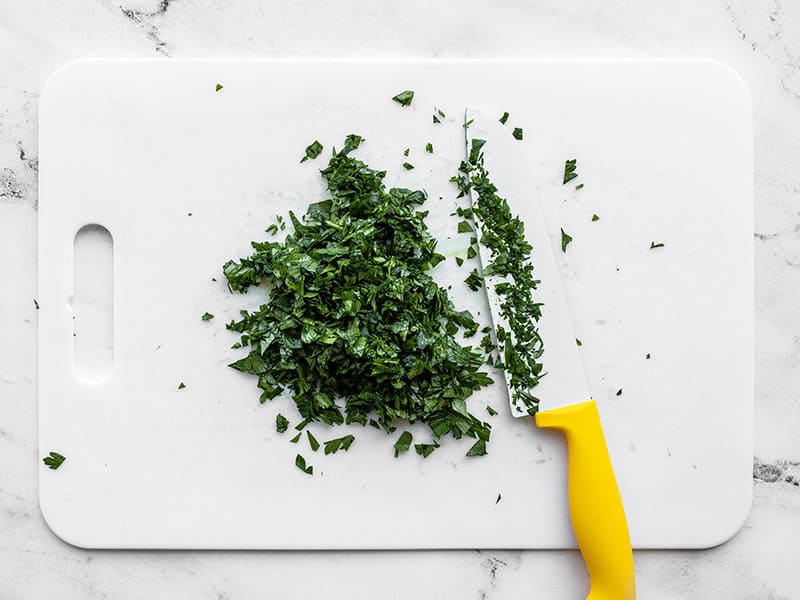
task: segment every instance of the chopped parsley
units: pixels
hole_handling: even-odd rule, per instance
[[[40,306],[37,300],[37,299],[34,298],[33,300],[35,307],[36,310],[39,310],[40,308]]]
[[[214,318],[214,315],[208,312],[206,312],[202,315],[201,319],[204,321],[208,321]]]
[[[561,248],[563,253],[566,253],[567,247],[573,240],[573,237],[566,233],[562,227],[561,230]]]
[[[223,85],[219,84],[221,83],[216,83],[215,90],[217,92],[223,89]]]
[[[305,148],[305,155],[301,158],[300,162],[302,163],[310,159],[316,159],[321,153],[323,149],[323,145],[319,141],[315,140],[314,142]]]
[[[623,391],[621,387],[616,393],[615,395],[617,396],[621,396]]]
[[[408,106],[412,103],[414,96],[414,91],[410,90],[406,90],[391,98],[396,102],[404,106]]]
[[[433,153],[433,147],[432,143],[428,142],[427,144],[426,142],[425,151],[428,153]]]
[[[579,348],[580,347],[583,345],[581,340],[577,338],[575,338],[576,344]]]
[[[518,140],[522,140],[523,138],[523,129],[518,127],[514,129],[512,133],[513,137]]]
[[[299,440],[302,434],[301,433],[297,433],[290,441],[290,443],[298,443]]]
[[[402,452],[408,451],[412,442],[412,435],[409,431],[404,431],[397,440],[394,445],[394,456],[397,457]]]
[[[406,148],[403,153],[404,156],[408,157],[410,152],[410,148]]]
[[[506,124],[508,119],[510,115],[509,112],[504,112],[502,116],[499,118],[499,122],[503,124]]]
[[[329,440],[324,443],[324,454],[326,455],[335,453],[340,449],[347,452],[355,439],[352,434],[349,434],[340,438]]]
[[[497,504],[501,501],[502,497],[502,496],[499,492],[495,504]]]
[[[646,354],[646,358],[648,361],[651,357],[651,354],[649,353]]]
[[[407,170],[411,170],[414,169],[414,165],[410,163],[406,162],[404,162],[402,166]]]
[[[316,438],[313,435],[310,430],[306,430],[307,435],[311,449],[315,452],[319,449],[320,445]]]
[[[656,243],[653,241],[651,241],[650,248],[650,249],[654,249],[663,247],[666,245],[662,242]]]
[[[182,382],[181,381],[177,387],[177,389],[181,390],[186,388],[186,385]]]
[[[531,297],[538,283],[534,277],[531,259],[532,247],[525,237],[524,225],[518,216],[512,214],[506,200],[500,196],[485,167],[482,149],[486,142],[480,139],[471,139],[467,160],[461,163],[458,174],[451,179],[458,186],[461,196],[471,195],[471,207],[467,209],[459,208],[456,213],[463,217],[471,218],[480,231],[480,242],[486,249],[489,257],[481,275],[475,268],[464,282],[474,291],[480,290],[485,276],[493,279],[492,289],[498,296],[500,313],[508,325],[496,325],[497,348],[489,335],[486,331],[480,345],[490,364],[508,372],[512,401],[515,406],[533,415],[538,409],[539,400],[530,392],[537,385],[543,366],[540,359],[544,351],[537,327],[537,322],[541,315],[541,305]],[[467,455],[474,456],[485,454],[485,441],[479,438]]]
[[[576,170],[577,166],[577,159],[570,159],[565,161],[565,164],[563,180],[563,184],[567,183],[578,177]]]
[[[63,463],[66,459],[64,456],[56,452],[51,451],[48,456],[43,458],[43,463],[51,469],[54,470],[58,469]]]
[[[327,184],[327,198],[309,205],[304,215],[289,214],[291,228],[284,240],[252,242],[253,255],[227,262],[222,268],[232,292],[244,293],[264,283],[271,288],[268,301],[255,309],[240,311],[240,318],[227,324],[227,329],[240,335],[237,345],[249,352],[229,366],[254,377],[262,404],[285,392],[304,420],[296,429],[300,432],[308,423],[376,425],[390,435],[399,425],[419,422],[428,425],[437,445],[447,435],[488,441],[491,427],[466,409],[466,399],[475,391],[491,384],[481,353],[458,340],[477,331],[479,325],[468,311],[456,309],[446,290],[438,285],[428,272],[445,257],[436,252],[436,242],[425,224],[426,211],[419,210],[428,198],[423,190],[384,187],[385,171],[376,170],[350,155],[363,141],[363,137],[350,134],[320,173]],[[394,450],[407,452],[402,435]]]
[[[486,408],[487,411],[490,416],[495,416],[499,413],[497,411],[493,409],[490,405],[487,405]]]
[[[599,220],[599,216],[597,214],[593,214],[592,218],[591,219],[592,222],[595,222]]]
[[[425,458],[426,458],[436,450],[440,446],[434,442],[433,444],[415,444],[414,448],[415,448],[416,453]]]
[[[288,419],[281,414],[279,412],[276,418],[276,429],[278,433],[283,433],[287,431],[289,424]]]
[[[301,455],[297,454],[295,461],[296,467],[305,473],[313,476],[313,466],[309,465],[307,466],[305,458]]]
[[[584,183],[581,183],[575,186],[575,190],[580,190],[584,187]]]

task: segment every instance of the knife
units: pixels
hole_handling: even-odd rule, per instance
[[[544,217],[518,142],[499,120],[479,110],[467,109],[465,117],[466,152],[469,159],[473,139],[484,140],[481,152],[485,167],[500,196],[506,199],[512,214],[518,216],[524,224],[526,240],[533,246],[532,257],[535,279],[539,280],[533,296],[534,301],[542,304],[538,330],[544,344],[543,360],[545,373],[537,385],[528,391],[539,399],[539,411],[534,415],[537,427],[561,431],[566,437],[568,456],[568,493],[572,526],[591,579],[591,590],[586,600],[632,600],[636,597],[633,558],[626,518],[605,440],[596,404],[589,392]],[[502,316],[496,286],[505,279],[488,274],[484,279],[495,333],[499,325],[510,332],[506,319]],[[503,369],[513,417],[528,416],[526,408],[513,401],[508,373]],[[477,227],[479,257],[482,266],[490,264],[488,251],[480,241],[480,220],[473,212]],[[468,200],[474,205],[481,200],[471,189]]]

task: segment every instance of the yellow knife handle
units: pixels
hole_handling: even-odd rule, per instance
[[[568,491],[572,526],[591,578],[591,590],[586,600],[635,600],[635,582],[632,549],[625,515],[595,402],[590,401],[536,413],[535,418],[538,427],[555,429],[563,432],[566,438],[568,451]]]

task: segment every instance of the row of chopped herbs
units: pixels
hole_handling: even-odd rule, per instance
[[[457,339],[474,337],[480,327],[468,310],[457,310],[446,291],[427,272],[443,259],[425,223],[427,212],[420,209],[427,199],[424,191],[385,187],[385,172],[373,169],[350,154],[364,141],[359,135],[350,134],[339,152],[334,150],[326,168],[320,172],[327,183],[329,198],[310,205],[304,215],[289,214],[293,229],[282,241],[252,242],[253,255],[226,263],[222,269],[232,290],[243,293],[253,286],[266,286],[269,300],[226,326],[242,336],[236,346],[250,349],[247,355],[230,366],[257,377],[263,403],[288,390],[303,420],[298,429],[310,423],[375,425],[391,435],[400,424],[426,423],[431,431],[432,443],[418,445],[417,452],[426,457],[447,437],[476,439],[467,455],[484,454],[491,426],[467,410],[466,399],[475,391],[491,384],[481,353]],[[404,432],[394,445],[397,454],[410,448],[410,433]]]
[[[461,162],[458,174],[451,179],[459,188],[459,197],[471,196],[471,206],[457,208],[457,214],[464,219],[457,228],[461,232],[478,231],[480,237],[471,237],[470,249],[480,244],[487,250],[487,264],[482,265],[481,274],[474,268],[464,282],[475,291],[481,289],[487,277],[493,277],[492,287],[498,298],[498,310],[506,325],[495,323],[496,344],[492,339],[491,330],[486,327],[481,344],[489,363],[507,372],[512,402],[519,409],[533,415],[538,409],[539,401],[531,392],[543,374],[542,356],[545,347],[538,331],[537,322],[541,316],[541,303],[536,302],[533,294],[539,282],[535,278],[531,257],[532,247],[526,238],[524,225],[520,218],[512,213],[506,199],[500,196],[485,167],[483,151],[486,140],[474,138],[470,143],[467,159]]]

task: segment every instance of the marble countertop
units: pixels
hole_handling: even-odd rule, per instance
[[[755,134],[755,223],[756,293],[754,506],[744,529],[728,543],[708,551],[640,551],[635,556],[640,598],[658,598],[800,599],[800,431],[800,319],[796,291],[800,289],[800,29],[800,4],[781,1],[638,2],[577,0],[569,3],[473,0],[455,3],[408,0],[404,2],[216,0],[96,0],[78,3],[61,0],[0,0],[0,367],[0,596],[1,600],[184,598],[223,600],[251,598],[503,598],[582,598],[589,584],[580,555],[575,551],[341,552],[203,552],[82,551],[65,544],[49,531],[39,512],[37,499],[36,318],[37,101],[43,82],[52,71],[70,59],[86,56],[262,57],[301,56],[460,57],[707,56],[734,66],[747,82],[753,95]]]

